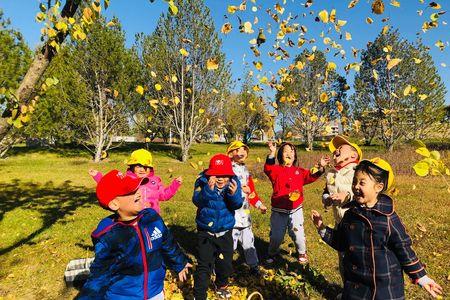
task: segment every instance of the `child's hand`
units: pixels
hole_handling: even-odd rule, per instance
[[[178,273],[178,277],[181,282],[182,282],[186,281],[187,277],[187,275],[189,272],[188,268],[190,268],[193,266],[189,263],[187,263],[183,269],[184,270],[182,270]]]
[[[244,185],[241,187],[244,193],[248,194],[252,191],[250,191],[250,187],[246,185]]]
[[[182,176],[178,176],[178,177],[174,179],[180,184],[182,184],[182,180],[183,182]]]
[[[338,192],[340,193],[331,194],[330,196],[332,203],[339,206],[340,205],[348,199],[346,198],[350,195],[349,194],[348,192]]]
[[[229,187],[229,191],[230,195],[234,195],[236,193],[237,189],[237,184],[235,180],[233,179],[232,179],[230,184]]]
[[[275,156],[276,150],[276,144],[272,142],[269,141],[268,144],[268,148],[269,146],[270,153],[269,155],[273,157]]]
[[[214,191],[216,182],[217,181],[216,176],[210,176],[208,180],[208,185],[211,190]]]
[[[94,169],[89,169],[88,173],[89,173],[90,176],[95,177],[98,173],[98,171]]]
[[[431,296],[435,298],[442,294],[443,292],[443,288],[432,279],[426,275],[422,277],[421,277],[418,282],[420,286],[424,288]]]
[[[312,220],[314,224],[317,229],[322,229],[324,227],[322,218],[320,214],[320,213],[315,210],[312,210],[312,215],[311,213]]]
[[[321,168],[325,168],[330,162],[331,158],[327,155],[326,156],[322,156],[320,160],[319,164]]]
[[[264,214],[267,212],[267,208],[264,204],[260,204],[262,205],[259,207],[259,209],[263,215]]]

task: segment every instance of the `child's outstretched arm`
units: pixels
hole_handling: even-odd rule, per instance
[[[164,187],[161,181],[160,184],[160,191],[159,200],[162,201],[166,201],[172,198],[176,193],[180,187],[182,183],[182,177],[180,176],[176,178],[172,181],[172,182],[168,187]]]
[[[318,167],[318,170],[312,173],[310,170],[301,169],[303,173],[304,181],[305,185],[311,183],[315,181],[322,175],[325,173],[325,167],[329,164],[330,160],[331,159],[327,156],[322,156],[320,160],[313,169]]]
[[[426,275],[427,274],[424,267],[416,255],[416,254],[412,248],[412,242],[410,237],[407,233],[405,228],[399,216],[395,212],[388,218],[390,234],[388,241],[388,246],[395,254],[400,263],[402,268],[408,275],[414,283],[417,283],[429,292],[432,296],[436,297],[437,295],[442,293],[442,288],[433,280]]]
[[[267,208],[263,203],[259,197],[256,191],[255,187],[254,182],[251,176],[250,176],[248,180],[248,186],[250,190],[250,193],[248,194],[249,204],[259,209],[262,213],[266,213],[267,209]]]
[[[172,234],[161,219],[161,224],[163,237],[162,248],[162,253],[165,264],[172,270],[176,272],[179,276],[179,281],[185,281],[188,273],[188,268],[193,267],[189,262],[188,258],[176,241],[174,239]]]
[[[91,177],[98,183],[102,178],[102,173],[94,169],[89,169],[89,171],[88,172]]]
[[[312,210],[311,217],[314,224],[323,240],[324,241],[330,246],[336,250],[338,251],[342,251],[344,250],[344,246],[342,241],[342,237],[340,227],[339,225],[337,229],[332,229],[327,226],[325,226],[323,222],[322,217],[319,212],[315,211],[317,210]]]
[[[80,294],[76,299],[103,299],[110,284],[110,279],[112,274],[110,268],[110,263],[116,259],[110,253],[110,249],[107,245],[100,241],[95,244],[95,258],[93,262],[90,267],[90,275],[87,280],[82,289]]]
[[[264,172],[269,178],[272,183],[276,178],[277,176],[277,166],[275,163],[276,146],[273,142],[269,142],[268,144],[269,152],[264,165]]]

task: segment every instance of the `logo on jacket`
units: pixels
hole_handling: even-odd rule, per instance
[[[162,233],[159,228],[155,227],[151,235],[151,241],[155,240],[162,237]]]
[[[299,171],[297,171],[299,170],[295,171],[295,175],[299,175]]]

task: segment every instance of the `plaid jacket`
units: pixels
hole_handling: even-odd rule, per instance
[[[335,230],[327,227],[322,239],[336,250],[345,252],[344,261],[344,275],[345,279],[343,299],[404,299],[404,289],[403,270],[413,280],[417,280],[426,274],[424,267],[420,262],[411,246],[412,242],[401,220],[394,210],[393,200],[385,195],[381,195],[375,206],[371,208],[364,208],[354,201],[347,204],[348,209],[341,222]]]

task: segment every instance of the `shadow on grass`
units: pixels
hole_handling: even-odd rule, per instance
[[[72,215],[77,208],[94,204],[96,201],[91,189],[88,189],[82,186],[73,186],[69,180],[56,187],[52,181],[42,184],[21,181],[16,179],[9,183],[0,183],[0,222],[6,213],[18,208],[38,212],[42,221],[41,227],[33,232],[10,245],[0,250],[0,255],[5,254],[24,244],[33,244],[32,240],[37,236],[44,232],[57,222],[69,215]]]

